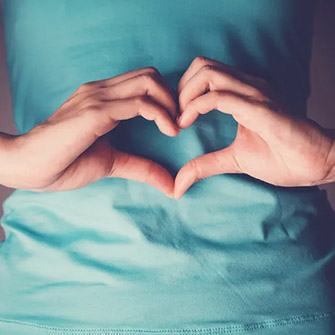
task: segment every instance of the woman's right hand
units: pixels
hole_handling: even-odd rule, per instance
[[[137,156],[122,152],[113,147],[103,135],[115,128],[121,120],[130,119],[139,115],[148,120],[153,120],[159,128],[161,132],[169,136],[178,136],[179,130],[175,123],[177,110],[176,105],[177,99],[173,90],[155,68],[147,67],[119,75],[109,79],[89,82],[82,85],[48,118],[23,135],[8,137],[8,144],[6,148],[6,159],[2,161],[1,183],[8,187],[25,189],[39,192],[44,191],[50,191],[69,190],[79,188],[105,177],[120,177],[150,184],[169,196],[173,198],[174,186],[174,180],[165,168],[150,160]]]

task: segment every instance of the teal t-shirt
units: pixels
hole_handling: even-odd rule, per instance
[[[316,187],[277,187],[246,175],[226,174],[203,179],[191,187],[180,200],[169,198],[150,185],[120,178],[106,178],[77,190],[41,193],[17,189],[3,202],[4,214],[1,220],[7,238],[0,246],[0,334],[12,335],[135,334],[228,334],[277,335],[281,334],[328,335],[334,333],[334,286],[335,216],[323,191]],[[83,83],[112,77],[125,72],[148,66],[155,66],[174,88],[192,60],[199,55],[219,60],[250,74],[265,78],[296,108],[298,114],[305,115],[309,92],[309,70],[314,0],[66,0],[4,0],[2,11],[6,36],[7,60],[16,128],[21,135],[51,115]],[[140,117],[125,121],[109,134],[111,143],[121,149],[159,162],[174,175],[189,160],[199,155],[226,147],[235,139],[237,124],[231,116],[215,110],[198,118],[194,124],[173,138],[160,133],[156,125]]]

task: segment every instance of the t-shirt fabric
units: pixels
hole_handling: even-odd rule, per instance
[[[12,335],[135,334],[188,334],[319,335],[334,334],[334,272],[335,216],[324,192],[317,187],[278,187],[243,174],[222,174],[198,181],[179,200],[169,198],[149,184],[118,178],[105,178],[77,190],[40,193],[17,188],[4,202],[1,222],[7,236],[0,248],[0,334]],[[264,78],[292,105],[301,117],[306,114],[306,101],[310,93],[309,72],[314,0],[168,0],[56,0],[5,0],[2,6],[7,52],[7,60],[16,129],[21,135],[46,119],[83,83],[112,77],[125,72],[148,66],[155,66],[175,89],[181,76],[195,57],[204,56],[229,64],[247,73]],[[200,115],[193,125],[174,138],[162,134],[154,123],[139,117],[123,121],[109,134],[111,143],[118,148],[156,161],[175,175],[186,162],[197,156],[229,146],[236,136],[237,124],[232,116],[214,110],[205,115]]]

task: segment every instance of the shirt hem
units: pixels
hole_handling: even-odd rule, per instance
[[[5,325],[13,329],[21,330],[29,328],[32,330],[40,332],[44,331],[45,334],[66,335],[72,334],[83,335],[111,335],[134,334],[150,335],[154,333],[165,334],[185,334],[185,333],[202,335],[209,334],[229,334],[244,333],[250,331],[269,329],[271,328],[287,326],[299,323],[318,321],[324,319],[329,319],[333,316],[335,316],[335,312],[328,312],[324,313],[310,314],[270,320],[254,323],[248,323],[241,325],[229,325],[220,327],[202,328],[158,329],[130,328],[68,328],[54,327],[20,321],[0,318],[0,328]]]

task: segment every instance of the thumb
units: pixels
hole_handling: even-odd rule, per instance
[[[201,179],[207,178],[211,176],[220,174],[229,173],[241,173],[233,151],[231,146],[226,148],[218,151],[211,152],[201,156],[199,156],[189,161],[179,170],[177,175],[175,181],[174,197],[178,199],[186,192],[189,187]]]
[[[110,173],[105,177],[116,177],[134,180],[137,181],[149,184],[156,188],[170,197],[173,198],[174,190],[174,179],[167,170],[157,163],[151,160],[134,155],[119,151],[114,148],[114,159]]]

